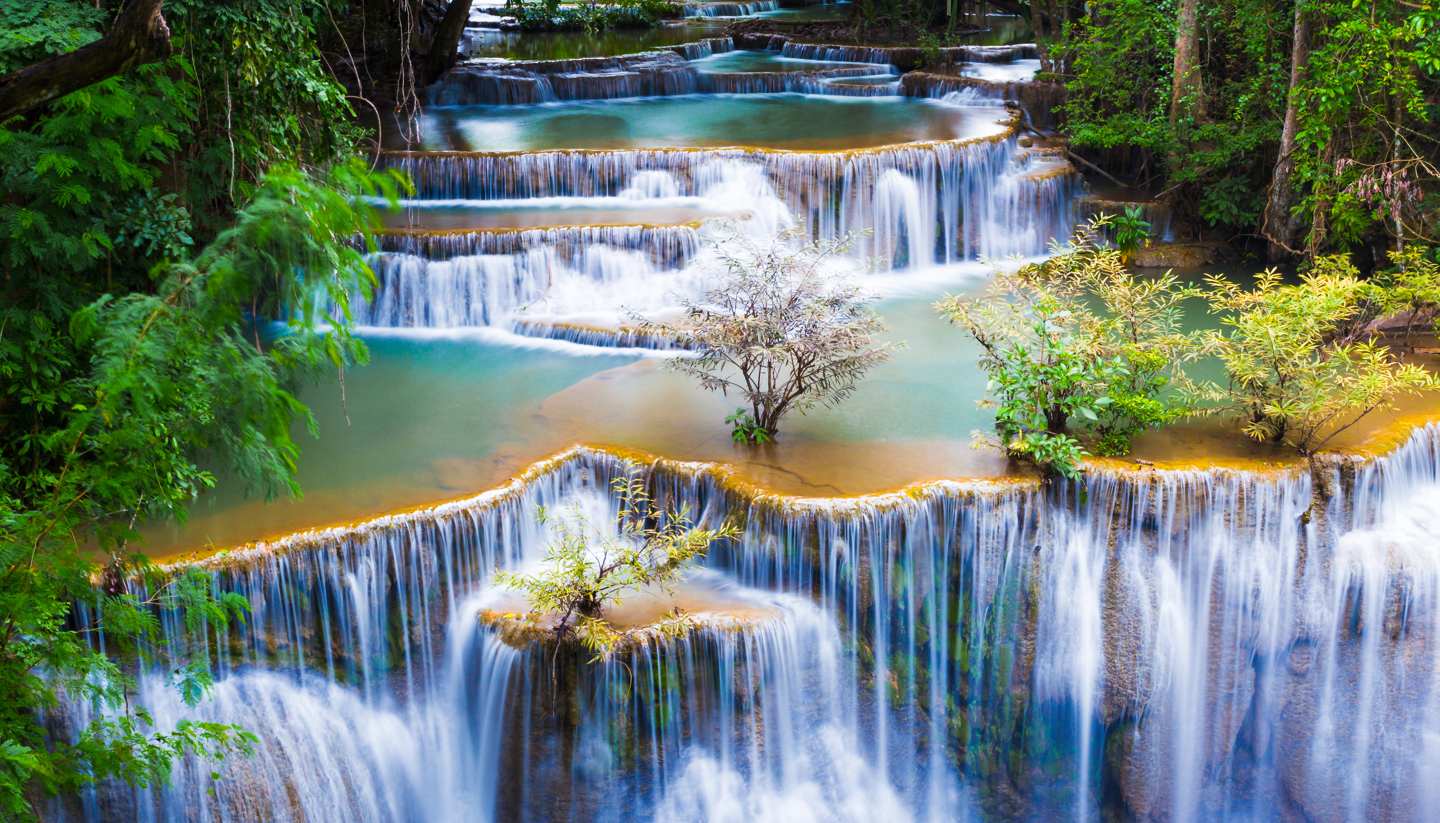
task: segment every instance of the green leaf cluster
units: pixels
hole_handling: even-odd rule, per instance
[[[542,510],[541,521],[552,527],[555,537],[546,550],[542,570],[532,573],[504,572],[496,576],[498,583],[523,592],[533,613],[555,619],[554,630],[561,638],[575,634],[585,646],[600,655],[608,654],[625,635],[607,624],[603,618],[606,610],[620,604],[627,593],[650,586],[668,590],[690,563],[704,557],[714,542],[738,537],[738,528],[729,522],[710,530],[693,525],[687,509],[665,510],[654,504],[637,469],[633,467],[612,482],[612,491],[618,501],[614,537],[597,536],[579,509],[557,518]],[[678,626],[669,624],[661,628],[672,631]],[[670,624],[684,616],[672,614]]]
[[[160,730],[128,700],[131,664],[155,662],[159,611],[175,611],[191,631],[204,632],[245,617],[244,598],[211,590],[206,577],[157,569],[135,549],[141,525],[180,517],[223,468],[265,495],[295,491],[296,432],[314,426],[292,389],[311,369],[363,362],[365,348],[348,332],[349,300],[374,284],[364,256],[377,220],[366,198],[393,199],[402,183],[351,161],[361,136],[346,96],[320,52],[321,28],[350,4],[307,0],[168,0],[164,9],[174,49],[170,58],[87,87],[0,125],[0,429],[0,688],[0,818],[27,817],[36,798],[112,778],[143,784],[166,780],[175,758],[189,752],[214,758],[245,750],[253,738],[236,729],[196,723]],[[121,4],[110,0],[0,0],[0,72],[10,71],[99,38]],[[95,703],[95,722],[61,738],[40,722],[66,698]],[[210,682],[204,655],[177,663],[174,685],[189,703],[201,698]],[[92,642],[101,630],[111,659]]]
[[[1393,406],[1395,397],[1440,388],[1436,376],[1420,365],[1403,362],[1381,341],[1370,323],[1402,306],[1415,292],[1385,295],[1385,284],[1362,282],[1348,257],[1322,257],[1297,283],[1286,284],[1277,270],[1264,271],[1250,291],[1222,278],[1209,276],[1206,298],[1223,325],[1202,337],[1202,350],[1225,364],[1227,384],[1199,383],[1190,389],[1195,398],[1212,404],[1206,410],[1238,413],[1244,434],[1257,440],[1288,444],[1304,454],[1313,453],[1370,414]],[[1425,293],[1440,285],[1431,268]],[[1421,275],[1410,275],[1411,286]]]
[[[940,313],[969,333],[982,346],[981,366],[987,373],[1001,446],[1011,455],[1029,460],[1048,472],[1074,477],[1088,448],[1107,455],[1125,454],[1135,434],[1178,418],[1186,410],[1165,393],[1181,363],[1190,356],[1190,336],[1181,329],[1181,304],[1196,293],[1170,273],[1152,278],[1139,278],[1126,269],[1124,252],[1102,241],[1111,218],[1100,216],[1078,229],[1070,244],[1046,261],[996,276],[984,293],[973,298],[949,297],[936,304]]]

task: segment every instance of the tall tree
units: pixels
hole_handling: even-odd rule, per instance
[[[1177,13],[1174,48],[1172,86],[1169,113],[1170,128],[1174,130],[1182,114],[1187,112],[1198,119],[1203,118],[1205,109],[1203,78],[1200,65],[1199,28],[1199,0],[1180,0]]]
[[[1299,124],[1299,90],[1309,58],[1311,38],[1311,23],[1305,0],[1295,0],[1287,100],[1277,158],[1268,191],[1261,232],[1266,241],[1269,258],[1274,261],[1299,253],[1296,248],[1304,224],[1296,213],[1295,166],[1296,137]]]
[[[123,8],[105,36],[76,50],[60,54],[0,77],[0,121],[110,77],[122,74],[137,66],[161,60],[169,56],[171,49],[169,28],[161,12],[163,0],[131,0]]]

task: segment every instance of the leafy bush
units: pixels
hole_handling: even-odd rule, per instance
[[[1344,256],[1321,257],[1298,284],[1285,285],[1279,272],[1270,269],[1260,275],[1254,289],[1247,291],[1220,277],[1209,276],[1206,297],[1213,311],[1221,316],[1222,329],[1204,334],[1204,351],[1217,357],[1227,370],[1227,384],[1201,383],[1191,389],[1198,399],[1216,404],[1215,409],[1240,414],[1245,434],[1257,440],[1287,444],[1309,455],[1374,411],[1391,407],[1395,397],[1438,387],[1436,377],[1422,367],[1399,362],[1389,348],[1377,341],[1365,322],[1375,288],[1362,282],[1350,261]]]
[[[834,406],[848,397],[866,371],[888,358],[894,346],[875,339],[884,326],[856,285],[829,280],[821,270],[823,263],[848,245],[845,241],[796,245],[784,236],[761,246],[737,235],[713,246],[724,272],[722,281],[699,301],[686,301],[686,321],[676,324],[638,320],[646,333],[683,340],[696,356],[671,359],[672,367],[696,378],[704,389],[735,393],[749,404],[749,415],[726,419],[753,444],[776,438],[782,417],[792,411],[803,412],[817,405]]]
[[[754,417],[742,407],[735,410],[725,421],[732,425],[732,439],[735,443],[743,445],[747,444],[760,445],[771,441],[771,436],[765,429],[757,424]]]
[[[1404,344],[1408,346],[1410,338],[1422,316],[1429,312],[1431,329],[1440,332],[1440,290],[1440,266],[1434,258],[1435,250],[1422,246],[1412,245],[1403,250],[1390,253],[1392,268],[1375,273],[1365,284],[1365,300],[1372,314],[1378,317],[1403,318]]]
[[[601,4],[593,2],[562,5],[558,0],[539,0],[535,2],[520,0],[507,0],[506,11],[515,17],[522,31],[552,31],[575,30],[597,31],[628,28],[648,28],[658,24],[661,20],[678,16],[679,10],[670,0],[631,0],[627,2]]]
[[[577,509],[569,518],[552,518],[543,509],[539,517],[556,531],[556,538],[547,548],[542,571],[531,574],[503,572],[496,577],[499,583],[525,593],[533,612],[557,618],[553,630],[559,638],[573,636],[599,656],[607,655],[627,633],[615,631],[604,619],[605,610],[620,604],[625,593],[647,586],[667,588],[676,581],[687,564],[703,557],[714,542],[738,536],[738,528],[728,523],[714,529],[694,528],[685,507],[675,511],[658,510],[634,468],[611,483],[619,502],[616,524],[618,537],[593,542],[589,525]],[[683,627],[683,614],[673,613],[660,625],[661,631]]]
[[[1127,260],[1139,249],[1148,244],[1151,227],[1150,221],[1144,220],[1141,206],[1128,206],[1124,213],[1109,217],[1110,234],[1113,243]]]
[[[947,298],[936,305],[941,314],[966,330],[982,347],[981,367],[987,372],[1001,445],[1010,455],[1029,460],[1047,472],[1074,477],[1087,445],[1102,454],[1124,454],[1135,434],[1178,418],[1185,410],[1165,394],[1181,363],[1191,355],[1192,341],[1180,328],[1180,304],[1194,294],[1169,273],[1155,278],[1138,279],[1126,269],[1120,250],[1103,246],[1100,237],[1110,218],[1100,217],[1079,228],[1070,245],[1045,262],[997,276],[978,298]]]

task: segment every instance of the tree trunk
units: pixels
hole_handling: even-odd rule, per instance
[[[1330,192],[1322,189],[1317,197],[1312,211],[1310,228],[1307,242],[1306,255],[1313,258],[1318,255],[1325,243],[1328,229],[1327,217],[1330,204]],[[1334,137],[1326,146],[1321,161],[1324,168],[1332,168],[1334,163]]]
[[[1198,0],[1181,0],[1178,11],[1174,55],[1172,92],[1169,115],[1172,132],[1183,110],[1188,108],[1197,118],[1204,116],[1203,84],[1199,64]]]
[[[435,32],[428,57],[428,80],[432,82],[437,79],[457,61],[459,43],[462,37],[472,4],[472,0],[452,0],[444,17]]]
[[[118,15],[110,31],[100,39],[73,51],[51,57],[0,78],[0,121],[35,108],[65,95],[114,76],[122,74],[137,66],[167,58],[171,52],[170,31],[161,13],[163,0],[131,0]]]
[[[1296,247],[1303,224],[1293,213],[1295,204],[1294,161],[1295,141],[1298,128],[1297,92],[1311,50],[1310,17],[1304,10],[1305,0],[1295,0],[1295,5],[1289,87],[1278,156],[1273,172],[1262,222],[1261,232],[1267,241],[1269,259],[1274,262],[1299,253]]]
[[[1057,405],[1046,410],[1047,432],[1053,435],[1061,435],[1065,434],[1068,426],[1068,414]]]

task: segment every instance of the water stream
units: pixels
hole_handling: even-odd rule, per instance
[[[920,819],[1136,816],[1175,819],[1252,819],[1299,813],[1318,820],[1418,819],[1432,795],[1440,705],[1436,641],[1440,553],[1423,525],[1440,513],[1440,428],[1422,429],[1394,454],[1371,462],[1334,461],[1313,472],[1155,471],[1096,473],[1083,485],[937,483],[917,493],[844,500],[750,497],[701,467],[660,463],[648,469],[653,493],[709,519],[741,517],[744,537],[711,553],[708,570],[753,599],[762,615],[736,628],[702,629],[683,641],[654,642],[557,677],[545,647],[517,650],[498,642],[477,618],[491,570],[532,559],[548,539],[535,514],[581,497],[598,513],[614,510],[604,489],[624,465],[604,452],[575,451],[494,492],[426,511],[294,538],[210,561],[216,588],[244,592],[256,610],[246,626],[200,638],[167,624],[174,648],[203,643],[219,667],[220,686],[200,712],[258,730],[262,753],[221,778],[212,794],[201,768],[180,768],[168,790],[94,798],[92,809],[142,808],[144,819],[252,819],[326,819],[334,807],[357,819],[558,819]],[[140,696],[164,721],[181,713],[163,665],[141,675]]]

